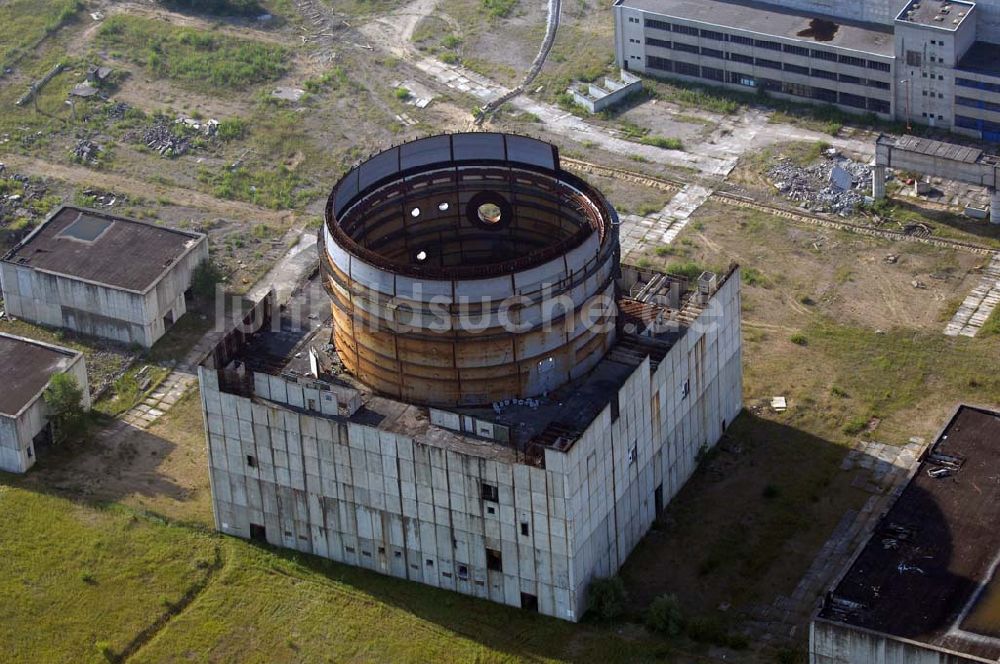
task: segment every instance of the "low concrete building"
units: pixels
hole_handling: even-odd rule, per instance
[[[79,333],[150,347],[186,312],[186,292],[190,287],[193,272],[197,265],[208,258],[207,238],[203,234],[166,228],[100,212],[67,206],[60,208],[0,261],[0,278],[6,310],[9,315],[42,324],[69,329]]]
[[[83,355],[76,351],[17,336],[0,333],[0,471],[24,473],[35,464],[39,451],[52,442],[52,428],[47,416],[43,394],[55,374],[68,374],[74,377],[83,392],[85,410],[90,408],[89,386]]]
[[[1000,470],[1000,413],[962,405],[924,456],[893,507],[880,520],[867,543],[855,556],[827,596],[810,627],[810,664],[951,664],[1000,661]]]

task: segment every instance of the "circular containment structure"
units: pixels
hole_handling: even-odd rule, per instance
[[[447,407],[485,405],[506,399],[538,397],[587,373],[598,363],[615,340],[615,282],[619,269],[618,216],[602,195],[583,180],[561,170],[557,149],[548,143],[521,136],[492,133],[436,135],[382,151],[346,174],[336,185],[328,201],[320,245],[324,285],[332,300],[335,346],[347,370],[375,392],[412,403]]]

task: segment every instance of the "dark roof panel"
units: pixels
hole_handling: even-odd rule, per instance
[[[0,415],[15,416],[26,406],[46,387],[52,375],[65,371],[79,354],[73,351],[39,343],[23,338],[0,333],[0,411]]]
[[[127,290],[142,292],[154,285],[162,273],[205,237],[201,234],[170,229],[94,211],[64,206],[5,257],[5,261],[43,271],[61,274],[71,278]]]

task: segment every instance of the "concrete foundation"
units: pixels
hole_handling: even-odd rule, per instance
[[[991,199],[990,204],[990,223],[995,224],[1000,224],[1000,190],[995,189],[991,189],[990,192]]]

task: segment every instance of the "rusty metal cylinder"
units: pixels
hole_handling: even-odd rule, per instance
[[[332,300],[335,346],[347,370],[376,392],[412,403],[442,406],[484,405],[506,399],[535,397],[553,391],[590,371],[615,341],[615,282],[619,268],[618,219],[603,196],[583,180],[561,170],[556,147],[531,138],[493,133],[434,135],[381,152],[347,173],[337,184],[328,201],[320,245],[324,284]]]

